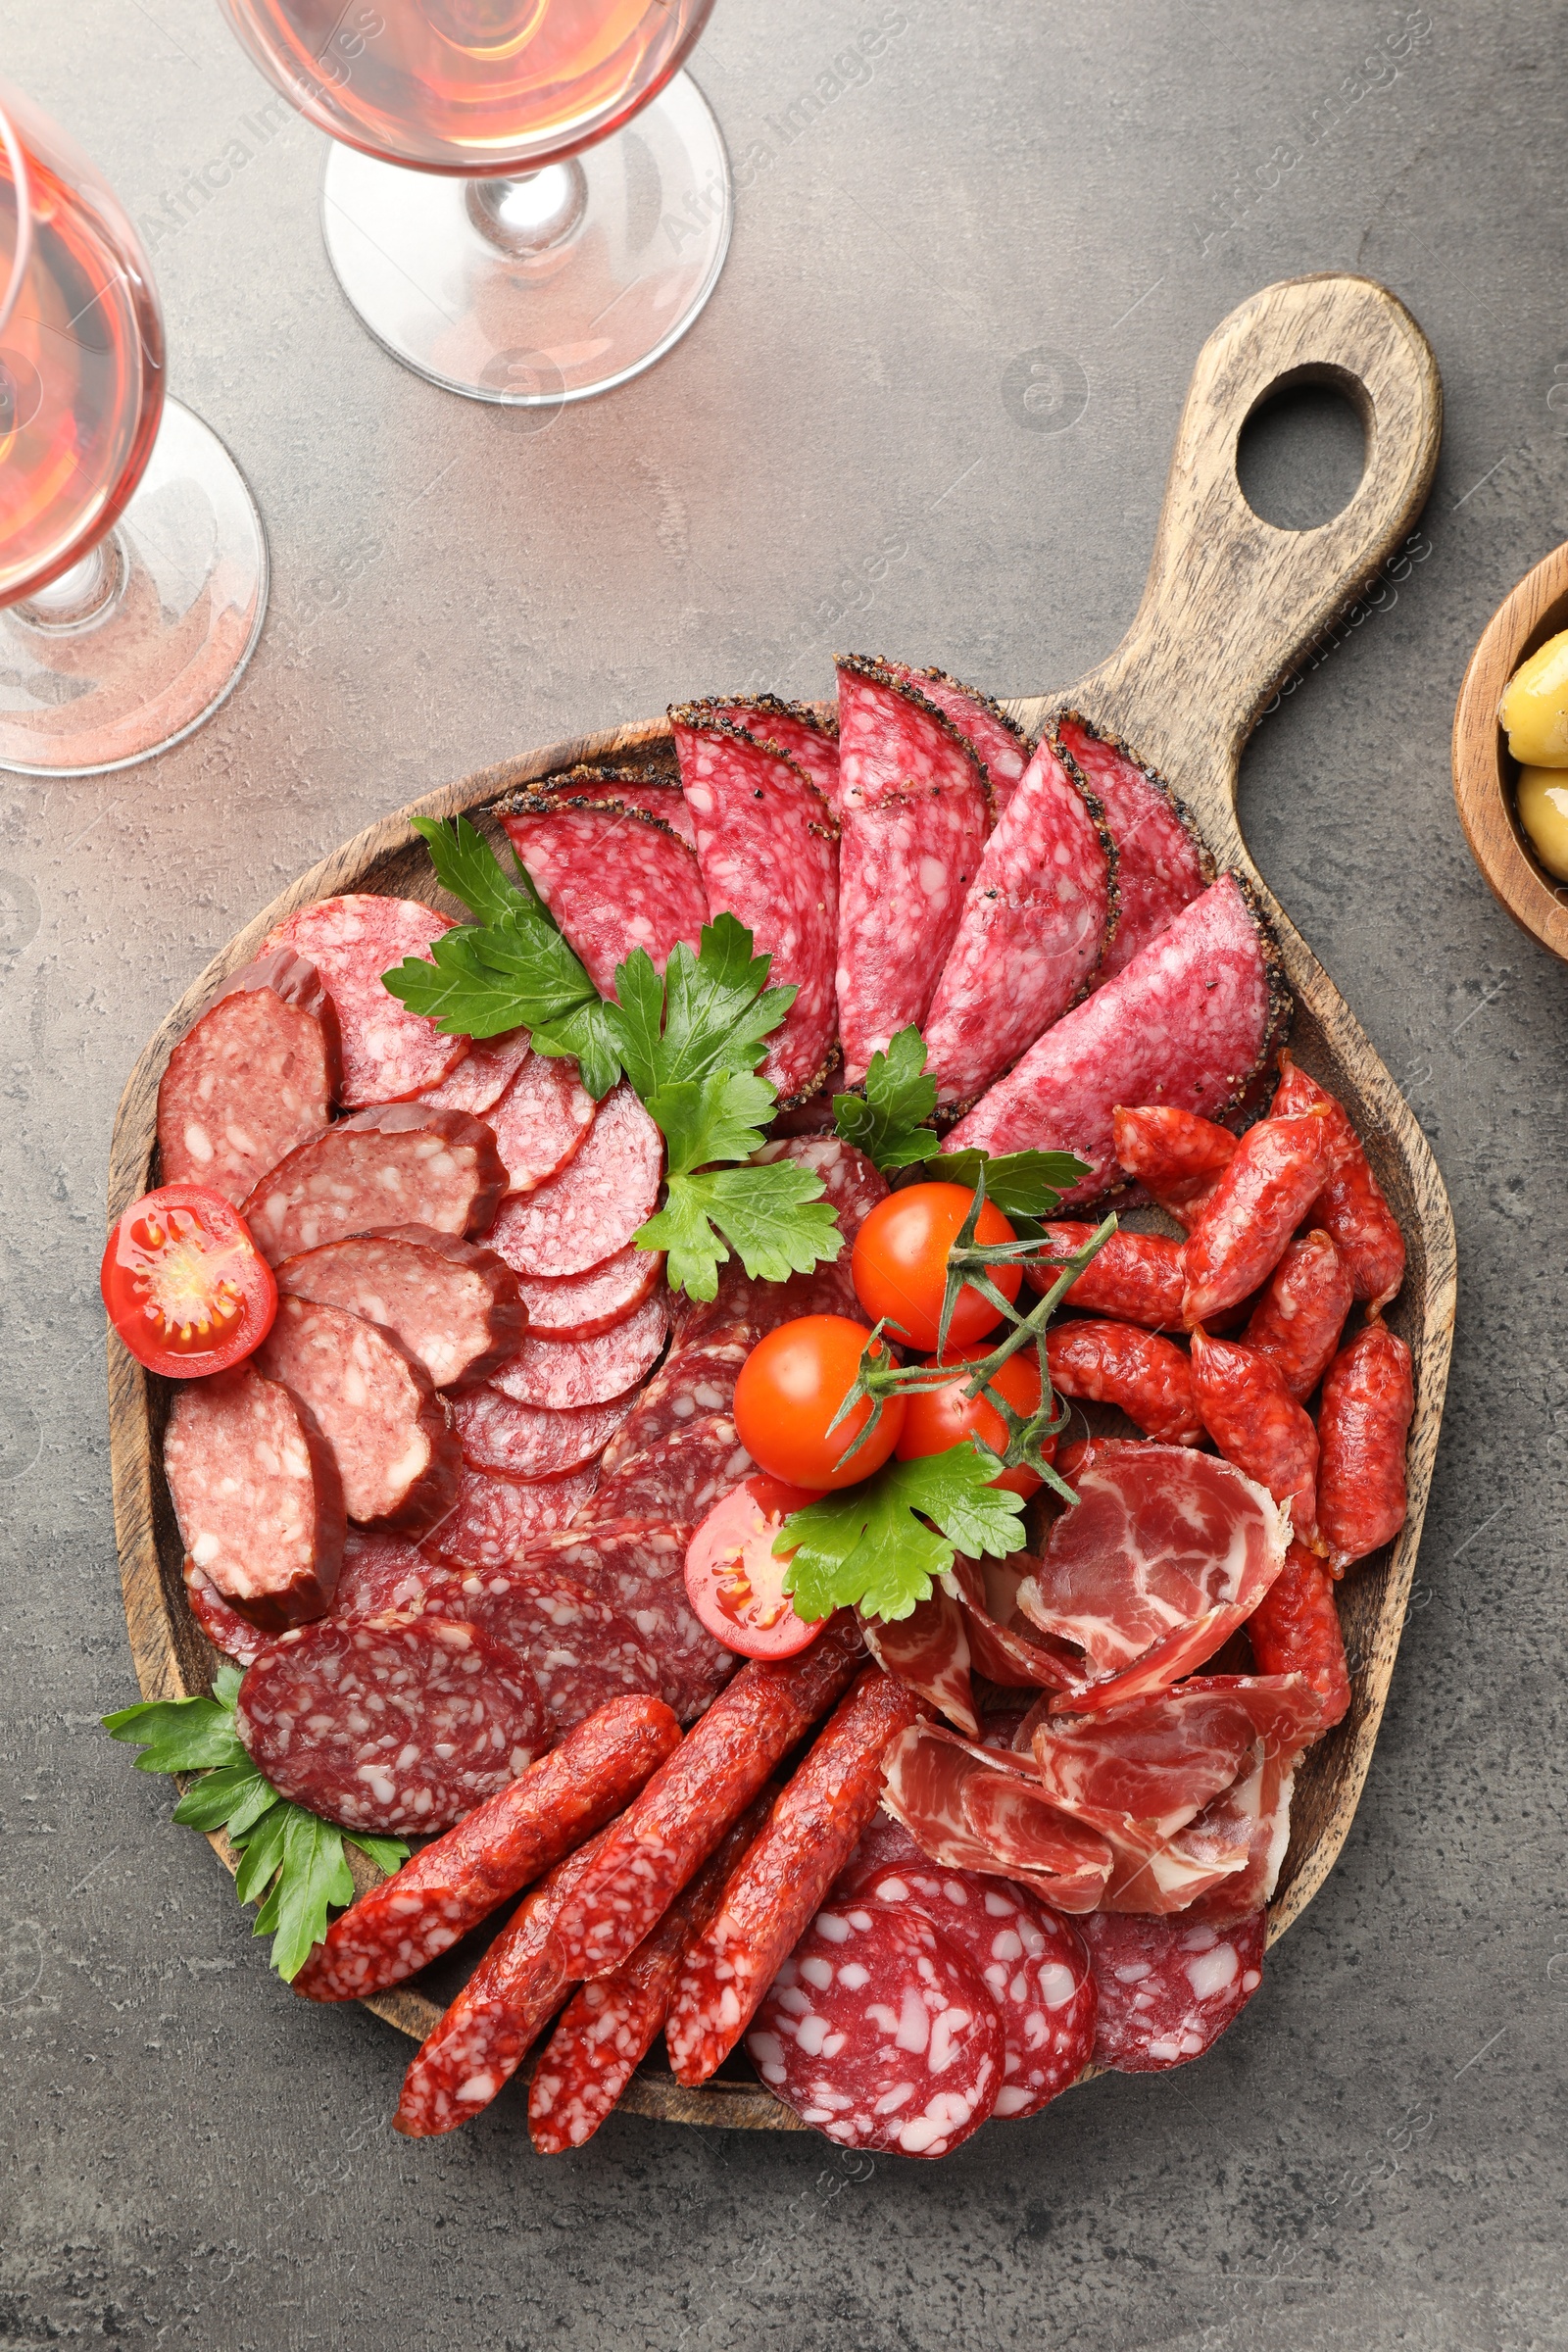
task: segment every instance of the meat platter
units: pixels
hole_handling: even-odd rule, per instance
[[[1295,1002],[1285,1084],[1303,1127],[1328,1096],[1342,1105],[1403,1241],[1401,1285],[1367,1312],[1407,1365],[1412,1394],[1401,1525],[1337,1588],[1348,1675],[1348,1711],[1303,1752],[1288,1811],[1290,1838],[1266,1912],[1268,1941],[1282,1936],[1322,1885],[1347,1837],[1370,1761],[1406,1609],[1440,1425],[1455,1300],[1452,1223],[1437,1167],[1402,1097],[1325,973],[1252,868],[1235,817],[1237,762],[1259,712],[1317,633],[1397,545],[1420,510],[1436,461],[1442,394],[1421,331],[1393,296],[1364,279],[1324,274],[1265,289],[1225,320],[1202,350],[1182,418],[1145,601],[1121,648],[1074,687],[1003,706],[1024,748],[1054,729],[1092,764],[1099,747],[1118,739],[1178,792],[1200,836],[1208,887],[1261,918],[1269,967]],[[469,819],[498,842],[495,815],[537,808],[540,786],[570,777],[611,795],[685,788],[687,804],[701,809],[703,749],[722,751],[727,722],[700,704],[645,723],[551,747],[463,780],[373,826],[300,878],[229,944],[161,1026],[130,1078],[116,1125],[109,1182],[112,1225],[172,1172],[158,1158],[158,1097],[174,1050],[281,927],[310,923],[320,903],[364,895],[463,919],[464,905],[442,891],[415,820]],[[164,1468],[175,1383],[151,1376],[112,1336],[109,1374],[116,1518],[129,1637],[144,1701],[171,1701],[210,1690],[218,1660],[187,1601],[186,1551]],[[1236,439],[1249,414],[1278,386],[1316,374],[1344,385],[1367,422],[1368,465],[1360,487],[1341,515],[1311,533],[1279,532],[1246,507],[1235,473]],[[989,1051],[949,973],[914,1008],[961,1116],[954,1144],[1010,1149],[1000,1115],[985,1124],[1027,1036],[1005,1051],[1002,1074],[969,1071],[964,1056]],[[793,2109],[746,2075],[716,2074],[693,2088],[645,2062],[618,2103],[662,2119],[752,2129],[799,2128]],[[907,1916],[892,1927],[873,1906],[853,1930],[886,1966],[963,1969],[948,1941]],[[856,695],[910,692],[918,710],[948,682],[879,662],[842,664],[839,708],[814,712],[825,735]],[[851,1087],[900,1029],[899,1011],[870,1003],[858,1039],[840,962],[839,1022]],[[423,2044],[442,2021],[439,2003],[401,1984],[368,1993],[368,2006]],[[338,1311],[291,1297],[268,1348],[300,1349],[310,1321]],[[1096,1407],[1085,1468],[1133,1425]],[[810,1098],[820,1073],[809,1035],[801,1068],[777,1091]],[[1069,1348],[1056,1348],[1051,1376],[1065,1396],[1115,1393],[1073,1384]],[[645,1378],[663,1342],[662,1323],[644,1355],[625,1356],[628,1379]],[[1085,1200],[1131,1167],[1107,1155]],[[550,906],[591,968],[591,949],[553,898]],[[547,1409],[585,1412],[597,1406],[562,1390]],[[1129,1223],[1168,1237],[1172,1223],[1139,1211]],[[355,1883],[368,1892],[381,1874],[354,1860]],[[231,1869],[241,1858],[220,1829],[213,1842]],[[812,1965],[804,1939],[782,1970]],[[350,1515],[381,1525],[376,1501]],[[373,1106],[346,1123],[387,1121]],[[1240,1129],[1263,1102],[1238,1104]]]

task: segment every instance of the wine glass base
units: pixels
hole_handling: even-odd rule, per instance
[[[180,403],[166,397],[158,435],[139,485],[104,543],[97,573],[88,575],[94,557],[34,601],[0,611],[0,769],[36,775],[89,775],[126,767],[172,747],[202,725],[232,692],[260,637],[268,600],[269,556],[261,517],[237,466],[216,434]],[[82,575],[81,600],[73,606],[72,586]]]
[[[661,358],[690,328],[717,282],[731,235],[734,191],[722,134],[695,83],[682,72],[622,129],[549,173],[574,172],[583,184],[562,214],[576,216],[558,242],[513,251],[481,225],[486,208],[469,204],[471,182],[385,164],[338,143],[328,153],[322,181],[322,224],[328,256],[346,296],[373,336],[397,360],[442,388],[496,405],[550,411],[622,384]]]

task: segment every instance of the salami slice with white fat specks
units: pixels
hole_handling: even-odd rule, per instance
[[[560,1410],[523,1404],[485,1384],[451,1399],[449,1413],[466,1463],[477,1470],[523,1482],[563,1477],[598,1459],[638,1403],[636,1391],[601,1404]]]
[[[819,1912],[763,1999],[745,2046],[762,2080],[801,2119],[841,2144],[928,2159],[944,2155],[966,2139],[994,2111],[1004,2080],[1004,2033],[996,2006],[973,1964],[916,1912],[858,1904]]]
[[[846,1082],[861,1083],[870,1057],[904,1027],[922,1023],[956,934],[967,891],[977,872],[992,816],[984,764],[946,715],[879,663],[854,659],[838,663],[842,799],[837,995]]]
[[[436,1389],[479,1379],[514,1352],[522,1340],[524,1318],[515,1275],[491,1250],[425,1227],[411,1226],[332,1242],[284,1261],[276,1270],[280,1294],[338,1306],[389,1330],[422,1365]]]
[[[662,973],[674,945],[683,940],[695,951],[709,909],[697,856],[673,829],[639,807],[611,803],[587,808],[564,799],[546,808],[542,796],[530,796],[529,808],[503,815],[505,832],[601,995],[613,997],[615,967],[641,947]]]
[[[456,1494],[461,1456],[426,1371],[388,1331],[336,1306],[286,1296],[255,1359],[258,1372],[280,1383],[309,1407],[334,1453],[348,1517],[364,1525],[420,1535],[444,1515]]]
[[[442,1561],[407,1538],[350,1528],[345,1544],[344,1559],[333,1603],[333,1614],[368,1616],[389,1611],[419,1613],[429,1588],[452,1573]]]
[[[1088,1943],[1099,2002],[1094,2060],[1122,2072],[1163,2071],[1204,2054],[1261,1984],[1267,1918],[1261,1909],[1227,1930],[1186,1921],[1181,1913],[1163,1917],[1095,1912],[1078,1923]]]
[[[373,1618],[333,1618],[283,1635],[248,1669],[238,1693],[234,1728],[255,1764],[281,1793],[312,1812],[352,1831],[429,1834],[447,1827],[519,1774],[545,1743],[543,1707],[533,1684],[514,1655],[467,1624],[391,1614]]]
[[[712,1639],[689,1607],[683,1570],[690,1528],[638,1522],[615,1522],[566,1530],[528,1542],[526,1564],[552,1567],[585,1583],[634,1627],[659,1661],[662,1696],[683,1722],[690,1722],[705,1711],[742,1661]]]
[[[1090,1176],[1062,1197],[1064,1205],[1094,1199],[1117,1174],[1111,1116],[1117,1104],[1170,1104],[1209,1116],[1241,1097],[1278,1040],[1289,1002],[1278,953],[1238,879],[1227,874],[1190,905],[1110,982],[1061,1017],[951,1132],[949,1150],[978,1147],[998,1155],[1033,1148],[1073,1152],[1090,1166]]]
[[[715,1414],[695,1420],[637,1455],[623,1458],[612,1475],[603,1475],[594,1499],[594,1516],[604,1519],[649,1518],[695,1528],[716,1501],[735,1488],[756,1466],[727,1415]]]
[[[518,1276],[518,1287],[531,1336],[582,1341],[598,1337],[629,1318],[661,1287],[664,1270],[664,1254],[628,1246],[582,1274],[554,1280],[533,1276]]]
[[[574,1058],[532,1054],[488,1117],[507,1175],[508,1197],[530,1194],[562,1172],[580,1150],[593,1124],[598,1106],[580,1081]]]
[[[749,1332],[687,1345],[671,1355],[631,1402],[627,1415],[606,1446],[601,1467],[603,1480],[609,1481],[621,1466],[708,1417],[729,1413],[738,1377],[754,1343]]]
[[[1022,729],[992,699],[976,689],[962,686],[938,668],[915,669],[895,662],[885,664],[892,674],[913,686],[948,715],[970,742],[986,765],[999,820],[1020,780],[1030,756],[1028,740]]]
[[[1105,736],[1075,712],[1066,712],[1057,720],[1054,733],[1097,796],[1118,854],[1119,919],[1093,986],[1110,980],[1216,878],[1214,864],[1182,805],[1161,777],[1115,739]]]
[[[501,1570],[475,1571],[449,1577],[430,1589],[425,1605],[432,1614],[473,1625],[516,1655],[534,1680],[546,1711],[551,1738],[559,1738],[610,1700],[629,1691],[659,1693],[662,1680],[658,1657],[636,1628],[584,1583],[549,1565],[525,1561]]]
[[[412,1102],[377,1105],[337,1121],[320,1136],[290,1153],[263,1178],[241,1208],[258,1248],[271,1264],[352,1235],[414,1224],[463,1236],[485,1232],[495,1213],[506,1178],[490,1127],[467,1113]]]
[[[719,699],[704,706],[714,717],[739,727],[760,742],[771,742],[806,770],[836,816],[839,808],[840,781],[837,736],[832,726],[808,706],[789,704],[767,693],[750,700],[730,703]]]
[[[1061,1014],[1079,995],[1114,933],[1116,914],[1115,854],[1098,803],[1050,742],[1040,745],[984,851],[924,1024],[930,1073],[937,1079],[939,1103],[971,1102]]]
[[[532,1538],[565,1527],[592,1498],[598,1479],[597,1463],[564,1474],[523,1482],[474,1470],[465,1462],[459,1475],[455,1499],[444,1517],[425,1535],[425,1548],[450,1564],[466,1569],[493,1569],[510,1565]]]
[[[208,1641],[224,1656],[247,1667],[270,1646],[275,1637],[258,1628],[229,1604],[207,1576],[187,1557],[183,1565],[184,1592],[192,1614]]]
[[[657,1207],[662,1165],[662,1138],[633,1091],[622,1081],[605,1099],[580,1151],[561,1173],[524,1198],[506,1202],[486,1239],[519,1275],[566,1276],[583,1273],[626,1246]]]
[[[663,1293],[656,1293],[628,1318],[597,1337],[586,1340],[525,1337],[519,1349],[492,1374],[490,1385],[520,1403],[560,1410],[604,1403],[622,1396],[644,1378],[662,1351],[667,1331],[667,1311]]]
[[[699,861],[710,911],[729,910],[752,932],[755,950],[771,956],[770,985],[797,989],[794,1004],[769,1039],[761,1073],[787,1102],[813,1095],[825,1077],[836,1026],[834,986],[837,929],[837,819],[806,770],[782,752],[692,704],[670,713],[684,795],[695,821]]]
[[[315,965],[336,1011],[341,1043],[343,1103],[350,1108],[401,1101],[440,1082],[468,1053],[466,1038],[444,1036],[430,1017],[411,1011],[383,986],[382,975],[412,956],[429,961],[431,943],[453,927],[451,918],[420,903],[362,893],[318,902],[283,919],[261,944],[260,956],[286,947]]]
[[[1097,2003],[1088,1951],[1078,1931],[1022,1888],[987,1874],[943,1869],[922,1857],[918,1866],[893,1867],[856,1876],[854,1886],[858,1900],[918,1911],[973,1964],[997,2006],[1004,2035],[1004,2081],[994,2108],[997,2117],[1020,2118],[1037,2112],[1077,2080],[1094,2053]]]
[[[164,1183],[202,1183],[238,1205],[277,1160],[326,1128],[340,1082],[340,1052],[336,1012],[315,966],[285,947],[245,965],[173,1050],[158,1089],[157,1129]]]
[[[469,1053],[435,1086],[422,1089],[418,1099],[434,1107],[464,1110],[477,1117],[485,1117],[501,1100],[528,1058],[531,1051],[530,1031],[520,1028],[488,1039],[469,1041]]]
[[[337,1585],[345,1540],[344,1492],[333,1451],[309,1407],[248,1361],[222,1373],[178,1384],[164,1445],[164,1468],[185,1552],[225,1602],[266,1632],[322,1616]]]

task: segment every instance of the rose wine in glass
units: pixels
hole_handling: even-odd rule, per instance
[[[165,393],[163,321],[144,255],[126,218],[98,174],[26,101],[0,85],[0,768],[46,774],[101,772],[145,759],[190,732],[228,695],[257,639],[266,606],[267,555],[260,519],[234,465],[209,428]]]
[[[551,410],[625,381],[663,354],[693,322],[715,284],[729,241],[733,194],[723,140],[708,107],[680,66],[706,24],[711,0],[220,0],[249,55],[302,114],[333,138],[322,185],[323,237],[338,280],[367,326],[394,357],[443,387],[501,405]]]

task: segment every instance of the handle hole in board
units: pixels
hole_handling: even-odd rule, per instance
[[[1262,520],[1284,530],[1302,533],[1332,521],[1353,499],[1366,467],[1367,428],[1351,381],[1299,375],[1271,389],[1256,405],[1242,427],[1237,450],[1237,473],[1246,502]]]

